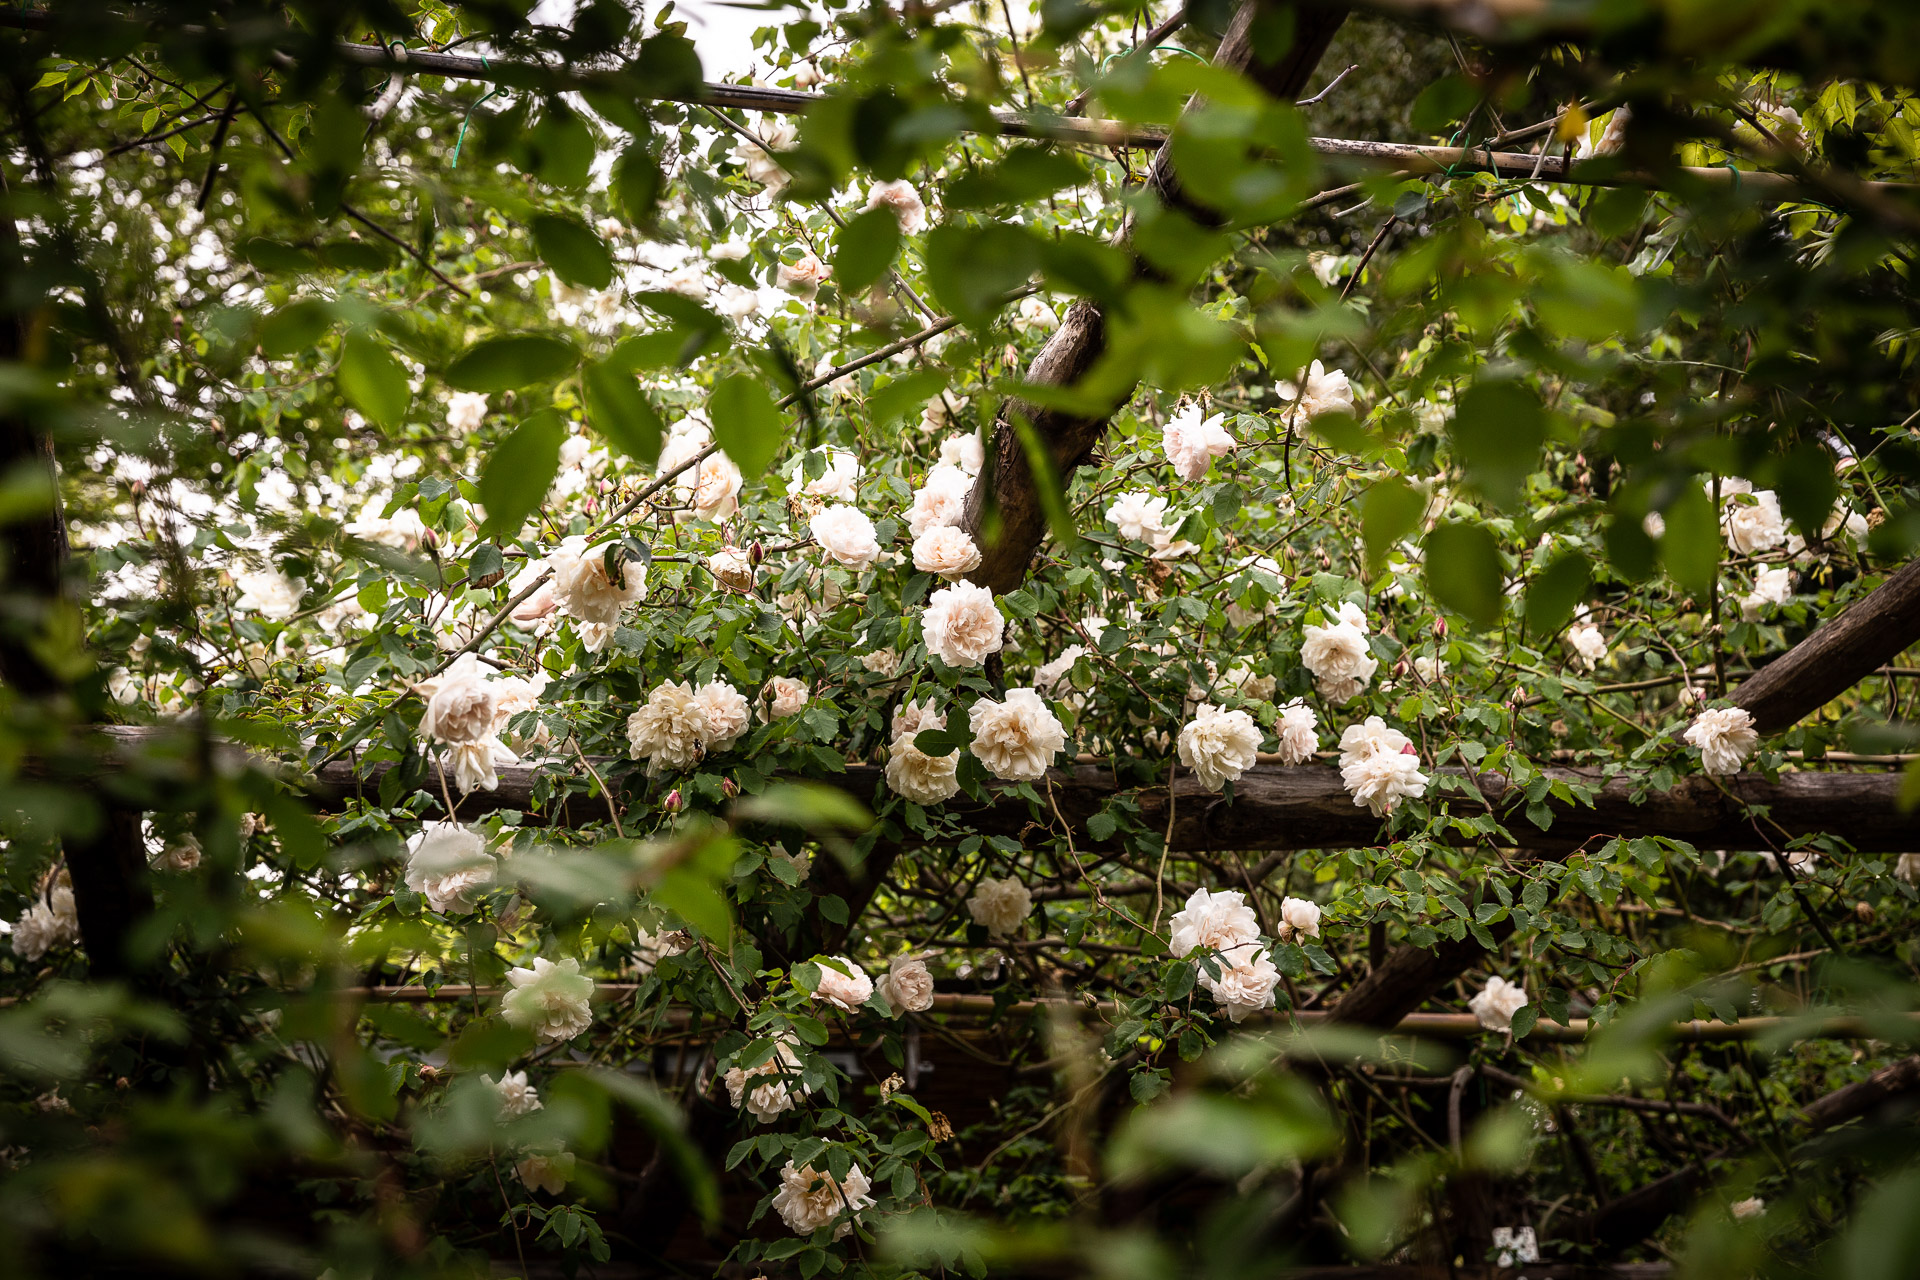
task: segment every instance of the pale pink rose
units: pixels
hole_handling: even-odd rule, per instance
[[[967,499],[973,485],[973,477],[958,467],[942,463],[930,471],[926,483],[914,493],[912,505],[907,516],[909,531],[916,537],[933,527],[960,525],[964,518]]]
[[[926,208],[919,194],[911,184],[903,179],[873,184],[870,188],[866,209],[886,208],[894,213],[902,234],[913,235],[924,229],[927,223]]]
[[[844,955],[832,958],[848,971],[843,973],[826,963],[819,964],[820,977],[814,998],[824,1000],[849,1013],[857,1010],[873,995],[874,985],[870,977]]]
[[[1260,923],[1240,891],[1211,892],[1202,886],[1190,896],[1182,910],[1169,921],[1171,954],[1182,957],[1196,950],[1211,952],[1223,951],[1256,941],[1260,933]]]
[[[838,505],[825,508],[811,517],[808,527],[812,537],[835,562],[856,571],[868,567],[879,557],[880,551],[872,521],[863,513],[850,506]]]
[[[1224,415],[1203,416],[1198,406],[1191,406],[1168,420],[1163,430],[1163,448],[1176,473],[1184,480],[1197,481],[1206,475],[1213,460],[1231,453],[1236,443],[1224,426]]]
[[[961,529],[950,526],[939,526],[928,529],[916,537],[912,546],[913,567],[919,571],[935,574],[950,581],[957,579],[977,568],[982,560],[981,554],[971,538]]]
[[[980,697],[968,711],[974,739],[970,750],[994,776],[1011,781],[1031,781],[1041,779],[1054,758],[1066,745],[1064,726],[1033,688],[1008,689],[1004,703]]]
[[[804,682],[783,676],[776,676],[771,679],[761,695],[761,700],[765,703],[764,714],[769,721],[782,719],[799,714],[806,707],[810,696],[808,687]]]
[[[1003,646],[1004,619],[994,604],[991,591],[962,580],[932,593],[922,617],[923,640],[929,653],[954,668],[974,668]]]
[[[827,269],[813,253],[808,252],[792,263],[782,262],[777,270],[777,279],[780,288],[806,301],[814,300],[821,284],[827,277]]]

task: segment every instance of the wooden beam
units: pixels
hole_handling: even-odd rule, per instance
[[[1920,641],[1920,560],[1915,560],[1783,655],[1763,667],[1733,691],[1732,702],[1750,711],[1761,733],[1772,733],[1787,729],[1889,662],[1901,652]]]

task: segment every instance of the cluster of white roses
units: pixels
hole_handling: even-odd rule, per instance
[[[1170,952],[1178,958],[1198,952],[1213,958],[1217,976],[1201,965],[1196,982],[1211,995],[1219,1009],[1237,1024],[1250,1014],[1274,1007],[1279,974],[1260,938],[1262,931],[1258,919],[1240,891],[1212,892],[1203,887],[1195,890],[1181,911],[1171,918]],[[1320,907],[1306,899],[1284,898],[1277,933],[1281,941],[1296,942],[1320,936]]]
[[[710,752],[724,750],[745,734],[750,726],[750,707],[745,697],[727,681],[718,678],[695,689],[690,683],[667,681],[652,689],[646,703],[628,717],[627,731],[632,759],[647,761],[649,775],[664,769],[683,769],[692,766]],[[799,700],[804,705],[805,691],[802,685]]]
[[[1377,670],[1378,662],[1371,654],[1367,638],[1369,625],[1364,612],[1349,600],[1339,606],[1331,625],[1306,624],[1300,654],[1302,663],[1315,678],[1318,692],[1332,703],[1344,703],[1362,693]]]
[[[53,947],[74,945],[82,941],[74,896],[68,872],[61,870],[39,897],[11,926],[11,945],[13,952],[23,960],[30,962],[39,960]]]
[[[427,824],[407,842],[409,851],[404,880],[409,889],[424,896],[432,910],[444,914],[464,913],[474,911],[480,896],[494,886],[499,861],[488,851],[482,835],[465,826],[450,821]]]
[[[520,757],[501,739],[512,717],[533,707],[549,683],[543,674],[530,679],[512,674],[492,675],[482,669],[479,658],[470,653],[461,655],[442,673],[412,686],[427,703],[418,727],[423,737],[448,745],[445,766],[461,792],[498,787],[497,767],[517,763]]]
[[[1429,779],[1421,772],[1418,752],[1404,734],[1387,726],[1379,716],[1369,716],[1360,724],[1350,726],[1342,733],[1340,765],[1343,782],[1358,805],[1365,805],[1377,816],[1386,816],[1402,800],[1422,797]]]

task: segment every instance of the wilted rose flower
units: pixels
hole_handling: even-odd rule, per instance
[[[1202,785],[1211,791],[1220,791],[1227,782],[1236,780],[1255,764],[1262,735],[1258,725],[1245,710],[1225,710],[1204,702],[1196,711],[1194,719],[1182,728],[1177,741],[1177,752],[1180,763],[1192,769]]]
[[[1065,728],[1040,696],[1031,688],[1008,689],[1004,703],[981,697],[968,709],[973,738],[970,750],[994,776],[1011,781],[1032,781],[1042,778],[1055,756],[1066,747]]]
[[[1721,490],[1723,503],[1722,527],[1731,549],[1740,554],[1753,554],[1769,550],[1784,543],[1787,537],[1786,524],[1776,495],[1772,490],[1753,491],[1750,483],[1743,480],[1730,479],[1722,481]]]
[[[528,1189],[556,1195],[563,1191],[572,1176],[576,1162],[575,1154],[559,1149],[557,1143],[530,1150],[514,1163],[516,1175]]]
[[[1708,774],[1723,775],[1737,773],[1743,763],[1757,747],[1758,734],[1751,714],[1742,707],[1703,710],[1683,735],[1684,740],[1701,751],[1703,767]]]
[[[426,825],[408,841],[409,854],[404,879],[408,889],[425,896],[431,909],[443,915],[473,911],[480,896],[493,885],[498,865],[496,858],[487,851],[484,837],[459,823],[441,822]]]
[[[1015,878],[982,879],[966,904],[974,921],[987,929],[990,936],[997,939],[1009,938],[1020,930],[1032,907],[1032,897],[1027,887]]]
[[[591,1022],[590,1000],[594,990],[594,980],[580,972],[578,961],[569,956],[557,964],[543,958],[536,958],[532,968],[510,968],[507,977],[511,988],[502,999],[502,1014],[512,1025],[533,1029],[542,1041],[567,1041],[585,1031]]]
[[[880,551],[872,521],[863,513],[850,506],[838,505],[825,508],[811,517],[808,525],[811,536],[833,560],[843,566],[857,571],[868,567],[878,558]]]
[[[979,666],[988,656],[1003,648],[1004,619],[994,604],[991,591],[963,580],[933,592],[922,615],[922,636],[928,652],[951,667],[968,668]]]
[[[498,785],[498,768],[518,763],[518,756],[496,736],[489,736],[476,742],[456,744],[447,747],[443,769],[450,774],[456,787],[463,795],[476,790],[496,790]]]
[[[1510,1031],[1513,1014],[1528,1003],[1528,996],[1523,987],[1509,982],[1498,976],[1493,976],[1484,989],[1471,998],[1468,1005],[1481,1026],[1486,1029],[1498,1031]]]
[[[950,581],[957,579],[979,567],[982,557],[973,540],[961,529],[949,526],[937,526],[926,530],[915,538],[912,547],[912,559],[915,570],[938,575]]]
[[[707,564],[709,570],[720,585],[737,592],[746,593],[753,591],[755,583],[755,572],[748,554],[736,548],[728,547],[710,555]]]

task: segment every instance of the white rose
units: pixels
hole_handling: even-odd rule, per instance
[[[899,663],[899,654],[891,648],[880,648],[861,655],[860,660],[862,667],[870,673],[890,678],[897,670]]]
[[[1233,452],[1237,444],[1224,427],[1224,414],[1203,418],[1199,406],[1192,406],[1168,419],[1163,429],[1163,448],[1168,460],[1182,479],[1195,482],[1206,475],[1213,460]]]
[[[984,463],[984,449],[978,434],[969,432],[944,439],[940,445],[940,465],[958,470],[971,477],[978,475]]]
[[[1059,318],[1053,308],[1042,298],[1036,295],[1030,295],[1021,300],[1017,306],[1012,322],[1014,329],[1023,333],[1051,331],[1059,326]]]
[[[806,302],[814,299],[822,282],[826,279],[827,270],[814,253],[808,252],[792,263],[782,262],[777,269],[777,279],[779,287]]]
[[[906,735],[910,737],[924,730],[946,728],[946,715],[935,710],[932,697],[917,701],[905,701],[895,710],[889,727],[894,738]]]
[[[433,911],[443,914],[472,912],[479,896],[493,885],[498,864],[479,834],[458,823],[444,822],[429,824],[408,840],[409,853],[404,880],[409,889],[426,897]]]
[[[1683,734],[1684,741],[1701,750],[1704,770],[1709,774],[1724,775],[1736,773],[1756,748],[1758,737],[1751,714],[1743,708],[1722,708],[1703,711]]]
[[[825,459],[825,469],[818,479],[806,480],[807,456],[796,459],[789,471],[789,487],[811,497],[849,502],[855,501],[863,470],[855,454],[845,449],[828,446],[811,452],[820,453]]]
[[[921,959],[913,956],[899,956],[891,961],[888,972],[879,981],[877,989],[896,1017],[908,1012],[925,1012],[933,1006],[934,980]]]
[[[917,571],[935,574],[951,581],[959,578],[977,568],[982,560],[981,554],[971,538],[961,529],[949,526],[937,526],[928,529],[916,537],[912,545],[912,562]]]
[[[701,759],[713,729],[708,708],[700,701],[691,685],[669,681],[657,686],[649,695],[647,703],[630,715],[627,725],[631,759],[648,761],[650,775],[665,769],[682,769],[690,767]]]
[[[1749,1197],[1729,1205],[1729,1212],[1735,1221],[1748,1221],[1764,1213],[1765,1201],[1759,1197]]]
[[[818,985],[814,994],[816,999],[823,999],[843,1010],[852,1012],[864,1005],[873,994],[874,985],[870,977],[845,955],[831,958],[846,969],[844,973],[825,963],[819,965],[820,975]]]
[[[951,667],[966,668],[978,666],[990,655],[1001,650],[1003,642],[1004,619],[995,606],[991,591],[962,580],[933,592],[922,615],[922,637],[928,652]]]
[[[1339,743],[1341,753],[1340,764],[1344,767],[1380,754],[1403,754],[1412,747],[1410,739],[1399,731],[1390,727],[1378,716],[1369,716],[1362,723],[1349,726],[1343,733]]]
[[[1422,682],[1429,684],[1435,684],[1442,680],[1447,671],[1447,664],[1437,657],[1422,654],[1414,659],[1414,670]]]
[[[496,737],[490,736],[475,742],[450,745],[447,749],[443,769],[452,775],[455,785],[463,795],[476,790],[496,790],[498,785],[498,767],[518,763],[519,757]]]
[[[543,1107],[535,1087],[529,1083],[527,1075],[523,1072],[504,1072],[498,1080],[481,1077],[494,1088],[499,1097],[499,1114],[502,1119],[511,1119],[526,1115]]]
[[[764,126],[760,137],[735,141],[729,157],[744,166],[750,178],[777,195],[786,185],[789,176],[773,158],[774,153],[792,149],[798,142],[798,130],[792,122],[783,118]]]
[[[1482,1028],[1497,1031],[1510,1031],[1513,1014],[1528,1003],[1528,996],[1523,987],[1509,982],[1498,976],[1493,976],[1485,988],[1471,998],[1468,1005]]]
[[[801,1236],[810,1236],[820,1228],[834,1222],[845,1208],[856,1212],[873,1205],[870,1181],[857,1165],[851,1166],[845,1179],[838,1183],[811,1165],[797,1168],[790,1159],[781,1171],[781,1187],[772,1200],[773,1207],[790,1230]],[[833,1236],[838,1240],[851,1232],[852,1222],[840,1222]]]
[[[1245,710],[1223,710],[1210,704],[1203,704],[1197,709],[1194,719],[1182,728],[1177,741],[1177,752],[1180,763],[1192,769],[1202,785],[1211,791],[1220,791],[1226,782],[1236,780],[1254,765],[1262,736],[1260,728]]]
[[[1793,592],[1793,570],[1788,567],[1781,567],[1761,569],[1756,575],[1754,590],[1740,601],[1742,616],[1748,620],[1756,620],[1766,607],[1783,605],[1790,599]]]
[[[1279,974],[1269,957],[1255,946],[1247,945],[1234,950],[1222,958],[1219,978],[1210,977],[1203,969],[1197,976],[1198,983],[1212,995],[1218,1007],[1235,1023],[1239,1023],[1250,1013],[1273,1007]]]
[[[965,904],[974,921],[988,930],[990,937],[1004,939],[1018,933],[1032,908],[1032,896],[1027,887],[1017,879],[1010,877],[1002,879],[983,879]]]
[[[594,980],[580,973],[578,961],[569,956],[557,964],[537,957],[532,968],[511,968],[507,974],[510,987],[502,1001],[502,1014],[510,1024],[534,1030],[542,1041],[566,1041],[584,1032],[591,1023],[590,1000],[594,990]]]
[[[1897,861],[1894,873],[1897,878],[1910,885],[1920,884],[1920,854],[1901,854]]]
[[[1354,623],[1343,621],[1330,626],[1306,625],[1301,652],[1302,662],[1315,677],[1324,696],[1336,701],[1346,701],[1363,689],[1376,670],[1378,663],[1370,654],[1364,632]]]
[[[1318,937],[1320,932],[1321,908],[1310,900],[1291,897],[1285,897],[1282,904],[1277,934],[1281,941],[1297,942],[1303,939]]]
[[[1307,763],[1319,748],[1316,713],[1301,700],[1295,699],[1281,709],[1276,725],[1279,755],[1283,764],[1296,765]]]
[[[1745,482],[1727,481],[1722,484],[1723,502],[1722,526],[1730,547],[1739,554],[1752,554],[1769,550],[1784,543],[1787,537],[1785,522],[1776,494],[1771,490],[1753,492]]]
[[[576,1163],[576,1156],[570,1152],[543,1149],[529,1152],[515,1162],[515,1174],[528,1189],[558,1195],[571,1179]]]
[[[488,397],[485,393],[453,392],[447,399],[447,424],[452,431],[462,434],[475,430],[483,423],[488,410]]]
[[[957,794],[960,789],[957,773],[959,755],[957,751],[935,756],[920,751],[909,734],[902,734],[894,739],[885,768],[885,778],[890,789],[911,802],[924,806],[941,803]]]
[[[723,450],[704,458],[691,472],[682,473],[675,483],[676,493],[681,501],[690,505],[693,515],[699,519],[717,523],[730,517],[738,508],[737,498],[743,486],[743,474]]]
[[[1049,693],[1069,673],[1080,658],[1087,655],[1089,651],[1083,646],[1076,644],[1067,647],[1054,659],[1037,668],[1033,676],[1032,685],[1038,692]]]
[[[927,223],[926,208],[919,194],[911,184],[903,179],[876,183],[870,187],[866,209],[886,208],[893,213],[903,234],[912,235],[924,229]]]
[[[1352,389],[1347,375],[1341,370],[1326,371],[1321,361],[1314,360],[1301,386],[1285,381],[1276,385],[1283,400],[1297,401],[1299,413],[1310,419],[1332,411],[1354,412],[1355,406]]]
[[[646,598],[646,567],[638,563],[623,563],[618,585],[609,577],[605,562],[607,548],[605,544],[589,548],[583,537],[575,536],[566,539],[547,557],[553,573],[552,592],[554,602],[562,613],[580,623],[581,640],[589,652],[601,652],[608,642],[626,604]]]
[[[1587,670],[1592,670],[1607,657],[1609,650],[1608,642],[1597,626],[1589,622],[1573,626],[1567,633],[1567,642],[1574,651],[1578,662]]]
[[[879,557],[880,549],[875,536],[875,526],[865,514],[850,506],[838,505],[828,507],[813,515],[809,522],[810,534],[834,561],[855,571],[867,568]]]
[[[750,1071],[735,1065],[724,1074],[724,1081],[733,1106],[747,1111],[760,1121],[769,1121],[796,1106],[795,1090],[802,1094],[811,1093],[799,1079],[801,1062],[788,1042],[775,1040],[773,1055]]]
[[[1238,891],[1211,892],[1202,886],[1190,896],[1182,910],[1174,915],[1169,922],[1171,953],[1179,958],[1195,951],[1220,952],[1255,942],[1260,934],[1260,925],[1253,911],[1246,903],[1244,894]]]
[[[799,714],[809,702],[810,694],[807,683],[784,676],[777,676],[772,678],[760,696],[765,705],[764,712],[765,718],[770,722]]]
[[[959,467],[942,463],[930,471],[925,484],[915,491],[907,517],[909,532],[916,537],[933,527],[960,525],[964,518],[966,503],[974,482],[973,477]]]
[[[1008,689],[1004,703],[982,697],[968,710],[973,737],[972,752],[994,776],[1011,781],[1031,781],[1041,779],[1055,756],[1066,746],[1065,728],[1040,696],[1030,688]]]
[[[727,681],[716,679],[701,686],[694,695],[696,704],[704,711],[707,719],[707,730],[702,745],[708,750],[723,750],[744,735],[750,726],[750,706],[745,697]]]
[[[1342,777],[1357,806],[1369,807],[1376,817],[1385,817],[1403,798],[1417,798],[1423,795],[1428,779],[1420,770],[1418,756],[1406,754],[1378,754],[1342,768]]]
[[[1123,537],[1131,540],[1156,544],[1167,536],[1166,523],[1167,498],[1138,491],[1119,494],[1105,511],[1105,517]]]
[[[756,574],[748,554],[735,548],[726,548],[712,554],[707,560],[707,567],[719,584],[733,591],[743,593],[751,592],[755,586]]]
[[[420,733],[429,739],[453,744],[475,742],[495,732],[499,713],[497,697],[473,653],[461,655],[444,673],[414,685],[414,690],[426,699],[426,707],[419,724]]]
[[[234,607],[242,612],[255,613],[270,620],[285,620],[298,612],[300,600],[306,589],[305,579],[290,579],[274,570],[236,572],[234,576],[241,593]]]

